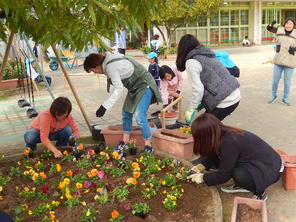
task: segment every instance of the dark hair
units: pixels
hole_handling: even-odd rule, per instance
[[[158,40],[159,38],[159,34],[158,36],[157,34],[153,36],[153,40]]]
[[[245,36],[246,39],[248,39],[248,36]]]
[[[67,114],[67,116],[71,113],[72,109],[72,105],[69,99],[65,97],[57,97],[52,103],[50,107],[50,111],[51,115],[55,117],[55,119],[57,115],[60,115]]]
[[[154,62],[158,64],[159,62],[158,58],[156,57],[154,57]]]
[[[292,23],[294,24],[293,29],[294,29],[296,25],[296,22],[294,18],[292,17],[287,17],[284,22],[283,25],[284,27],[285,25],[288,21],[294,22]]]
[[[176,64],[179,71],[184,71],[185,69],[186,57],[189,52],[193,49],[200,45],[200,43],[193,35],[187,34],[180,39],[178,46]]]
[[[90,54],[85,58],[83,66],[84,66],[84,70],[89,73],[91,68],[94,68],[98,66],[101,66],[105,58],[105,56],[101,54],[93,53]]]
[[[194,141],[194,145],[193,150],[194,154],[208,157],[211,156],[218,155],[221,142],[223,136],[225,132],[230,132],[235,139],[234,135],[243,135],[243,131],[240,129],[225,125],[216,117],[213,115],[208,113],[204,113],[198,117],[194,120],[191,126],[191,130],[193,137]]]
[[[164,65],[160,67],[159,72],[159,76],[161,80],[164,79],[166,73],[170,74],[172,77],[173,78],[175,77],[175,73],[173,71],[169,66],[165,65]]]

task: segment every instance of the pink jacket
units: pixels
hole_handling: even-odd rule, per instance
[[[41,141],[44,145],[48,145],[50,142],[49,138],[49,134],[57,131],[62,129],[68,125],[71,127],[73,132],[76,137],[79,137],[79,131],[77,126],[71,114],[69,114],[67,118],[59,122],[52,116],[49,109],[46,110],[41,112],[37,117],[37,118],[32,121],[30,125],[30,128],[32,128],[40,130],[40,137]]]
[[[164,105],[168,104],[168,100],[171,96],[172,93],[176,93],[177,90],[181,92],[183,87],[184,78],[182,72],[178,71],[176,67],[172,68],[172,69],[175,74],[175,77],[171,80],[169,81],[164,79],[160,81],[160,86],[161,94],[163,102]]]

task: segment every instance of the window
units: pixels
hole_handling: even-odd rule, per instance
[[[207,18],[204,16],[200,16],[198,19],[198,25],[199,27],[206,26],[207,26]]]
[[[187,34],[190,34],[196,37],[196,29],[189,29],[191,30],[187,30]]]
[[[231,13],[231,25],[239,25],[239,10],[232,10]]]
[[[234,41],[239,41],[239,37],[238,39],[239,35],[239,29],[237,28],[231,28],[231,40]]]
[[[229,11],[221,10],[220,13],[220,25],[223,26],[228,26],[229,24]]]
[[[248,20],[248,10],[241,10],[241,25],[248,25],[249,21]]]
[[[222,28],[221,27],[220,32],[221,37],[220,37],[222,44],[224,42],[225,43],[226,42],[227,43],[229,39],[229,29],[227,28]]]
[[[210,17],[210,25],[213,26],[218,26],[219,24],[218,17],[218,13],[215,14]]]
[[[219,30],[217,28],[213,28],[211,29],[210,30],[210,40],[213,44],[213,42],[218,42],[219,40]]]
[[[246,27],[242,28],[241,27],[241,32],[240,39],[243,40],[245,36],[248,36],[248,28]]]
[[[197,32],[197,39],[202,42],[203,42],[207,41],[207,29],[198,29]]]
[[[177,44],[179,42],[182,36],[186,34],[186,31],[184,30],[177,30],[177,39],[176,37]]]

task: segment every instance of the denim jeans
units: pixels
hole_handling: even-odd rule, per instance
[[[140,128],[145,141],[146,140],[151,139],[151,136],[150,127],[148,123],[147,116],[147,112],[149,107],[151,103],[153,92],[151,88],[147,88],[144,93],[137,106],[135,112],[136,121]],[[123,111],[122,113],[123,129],[124,133],[131,133],[132,131],[132,122],[133,114],[128,112]]]
[[[52,133],[49,134],[49,140],[52,141],[57,141],[55,145],[55,146],[59,147],[60,146],[65,146],[68,144],[68,140],[69,138],[72,134],[72,128],[68,125],[62,129],[56,132]],[[39,130],[32,128],[33,129],[29,129],[24,135],[24,139],[27,147],[31,148],[32,150],[36,150],[37,144],[40,143],[41,143],[40,134],[40,130]]]
[[[272,88],[272,97],[276,97],[277,95],[278,84],[280,79],[281,79],[282,73],[283,71],[284,73],[284,92],[283,99],[287,101],[288,101],[289,94],[291,85],[292,76],[294,69],[295,68],[292,68],[280,65],[274,65],[273,79]]]

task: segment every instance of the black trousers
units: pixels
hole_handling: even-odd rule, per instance
[[[239,104],[239,102],[236,103],[228,107],[224,108],[215,108],[214,110],[210,111],[206,111],[206,113],[209,113],[214,115],[215,116],[221,121],[226,117],[232,113],[237,107]]]
[[[121,54],[125,55],[125,53],[126,49],[120,48],[118,48],[118,52]]]

